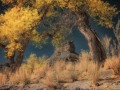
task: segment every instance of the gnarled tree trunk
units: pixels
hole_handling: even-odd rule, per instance
[[[24,55],[24,51],[21,51],[17,53],[17,56],[15,64],[16,67],[20,67],[22,63]]]
[[[28,47],[29,41],[30,40],[26,41],[28,40],[24,41],[22,51],[18,51],[17,54],[15,65],[18,69],[21,65],[24,57],[24,53],[26,49],[27,45]]]
[[[89,49],[90,51],[91,59],[95,61],[95,63],[101,64],[99,63],[101,63],[106,59],[106,55],[105,50],[99,39],[97,35],[91,28],[89,25],[89,19],[87,14],[85,13],[87,12],[80,12],[76,15],[78,15],[77,18],[77,24],[79,28],[79,30],[84,36],[88,42]]]

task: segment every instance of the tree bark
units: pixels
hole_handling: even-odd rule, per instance
[[[113,33],[114,33],[116,39],[114,43],[115,52],[115,56],[116,54],[118,56],[120,53],[120,19],[119,19],[116,25],[113,29]]]
[[[29,41],[28,39],[28,41],[26,40],[22,42],[24,43],[22,44],[23,46],[22,51],[18,51],[17,54],[15,65],[16,68],[19,68],[21,65],[24,57],[24,53],[26,49],[27,45],[28,47]]]
[[[86,12],[82,12],[84,11],[80,12],[76,15],[78,15],[77,18],[77,23],[79,30],[84,36],[86,39],[88,43],[89,48],[91,57],[91,59],[95,61],[95,63],[99,63],[97,64],[104,63],[102,62],[106,59],[106,55],[105,50],[98,37],[96,33],[94,33],[96,32],[92,30],[89,24],[89,17]]]
[[[16,68],[21,66],[23,59],[24,55],[24,51],[19,51],[17,54],[17,56],[15,66]]]

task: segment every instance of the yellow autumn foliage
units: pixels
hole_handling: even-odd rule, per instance
[[[4,3],[13,3],[14,0],[0,0]]]
[[[113,24],[113,21],[112,20],[114,16],[117,16],[115,15],[119,12],[117,12],[117,8],[115,6],[111,6],[109,3],[102,0],[37,0],[37,5],[35,6],[41,7],[42,5],[51,4],[51,6],[57,5],[58,6],[62,8],[66,8],[71,10],[72,11],[76,13],[80,11],[80,9],[84,8],[81,6],[85,6],[86,7],[86,11],[96,22],[97,20],[97,23],[101,25],[106,27],[111,28]]]
[[[106,27],[111,28],[113,24],[113,21],[112,20],[114,16],[117,16],[115,15],[119,12],[117,12],[117,8],[115,6],[111,6],[109,3],[102,0],[57,0],[59,4],[61,7],[65,7],[71,10],[76,13],[77,12],[79,12],[83,7],[80,6],[84,6],[86,7],[86,11],[94,20],[98,22],[98,24],[99,24]]]
[[[88,11],[89,11],[90,16],[92,16],[98,23],[99,24],[103,26],[105,26],[111,28],[113,24],[113,20],[112,22],[113,16],[114,16],[118,13],[117,10],[117,8],[113,6],[112,6],[108,3],[102,0],[87,0]]]
[[[22,41],[24,41],[28,39],[28,40],[36,34],[37,34],[37,32],[32,34],[32,32],[35,32],[35,28],[37,24],[38,24],[40,19],[40,15],[38,15],[38,13],[36,9],[32,10],[29,8],[16,7],[12,8],[12,9],[8,11],[7,10],[5,14],[1,15],[1,18],[2,22],[0,26],[0,37],[2,42],[5,41],[4,43],[8,43],[6,48],[9,49],[8,56],[11,56],[12,52],[16,50],[21,50],[22,46]]]
[[[18,3],[23,2],[23,3],[25,2],[29,3],[27,2],[35,2],[33,3],[32,3],[34,8],[40,9],[46,6],[47,7],[50,9],[47,11],[50,15],[48,16],[52,15],[50,14],[52,8],[53,10],[54,6],[58,6],[63,8],[64,7],[69,9],[75,12],[78,12],[81,8],[82,5],[86,6],[86,9],[88,10],[86,10],[89,15],[94,18],[94,20],[98,22],[98,24],[111,28],[113,24],[113,20],[112,22],[113,16],[114,16],[118,13],[117,10],[118,9],[114,6],[111,6],[109,3],[102,0],[35,0],[37,1],[32,0],[28,1],[30,0],[17,0]],[[1,0],[4,2],[12,2],[15,0]]]

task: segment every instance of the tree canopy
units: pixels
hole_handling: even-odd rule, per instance
[[[11,9],[7,11],[6,11],[4,15],[1,15],[1,19],[0,32],[0,42],[4,44],[8,43],[7,44],[6,48],[10,51],[6,54],[9,56],[11,56],[12,52],[16,50],[22,50],[22,46],[23,42],[25,42],[30,39],[34,39],[36,37],[37,33],[37,31],[35,29],[36,26],[39,22],[40,16],[38,14],[37,10],[30,10],[29,8],[25,8],[25,9],[21,7],[22,8],[16,7],[15,7]]]
[[[60,8],[63,10],[67,10],[73,13],[77,16],[80,12],[84,11],[91,17],[99,24],[103,26],[105,26],[111,28],[113,24],[112,18],[118,13],[116,7],[114,6],[112,6],[108,3],[102,0],[2,0],[3,3],[9,5],[9,8],[3,12],[5,12],[5,13],[0,15],[0,43],[5,46],[7,54],[7,56],[11,56],[13,55],[15,51],[22,51],[24,47],[27,43],[28,42],[32,40],[38,42],[39,42],[44,39],[42,38],[46,35],[48,35],[48,33],[39,33],[36,29],[39,24],[46,18],[53,16],[57,14],[57,15],[59,14],[56,8]],[[65,31],[66,33],[64,26],[67,25],[68,22],[63,23],[62,21],[62,24],[58,24],[61,25],[60,28],[56,28],[56,29],[52,28],[52,29],[56,31],[54,32],[61,31],[55,34],[51,34],[55,36],[53,38],[53,42],[58,42],[62,39],[60,39],[63,35]],[[58,27],[58,25],[54,24],[52,25],[56,25],[55,27]],[[55,30],[58,29],[61,29],[59,30]],[[53,27],[55,26],[51,26]]]

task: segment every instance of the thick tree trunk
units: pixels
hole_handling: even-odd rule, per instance
[[[26,49],[27,45],[28,47],[29,41],[30,40],[27,41],[26,39],[23,43],[23,46],[22,51],[18,51],[17,54],[15,65],[15,67],[19,68],[21,65],[24,57],[24,53]]]
[[[97,33],[96,35],[95,31],[92,30],[89,25],[89,20],[88,15],[84,12],[79,12],[77,19],[77,23],[79,28],[79,31],[83,34],[86,39],[87,39],[90,52],[91,58],[91,59],[95,61],[95,63],[101,64],[99,63],[101,63],[106,59],[106,55],[105,50],[103,46],[98,38]]]
[[[19,68],[21,65],[24,57],[24,53],[26,49],[26,47],[27,47],[29,42],[27,40],[25,45],[25,43],[24,43],[22,51],[18,51],[17,54],[15,65],[15,66]]]
[[[24,55],[24,51],[21,52],[21,51],[17,53],[16,64],[15,62],[15,67],[20,67],[22,63]]]

